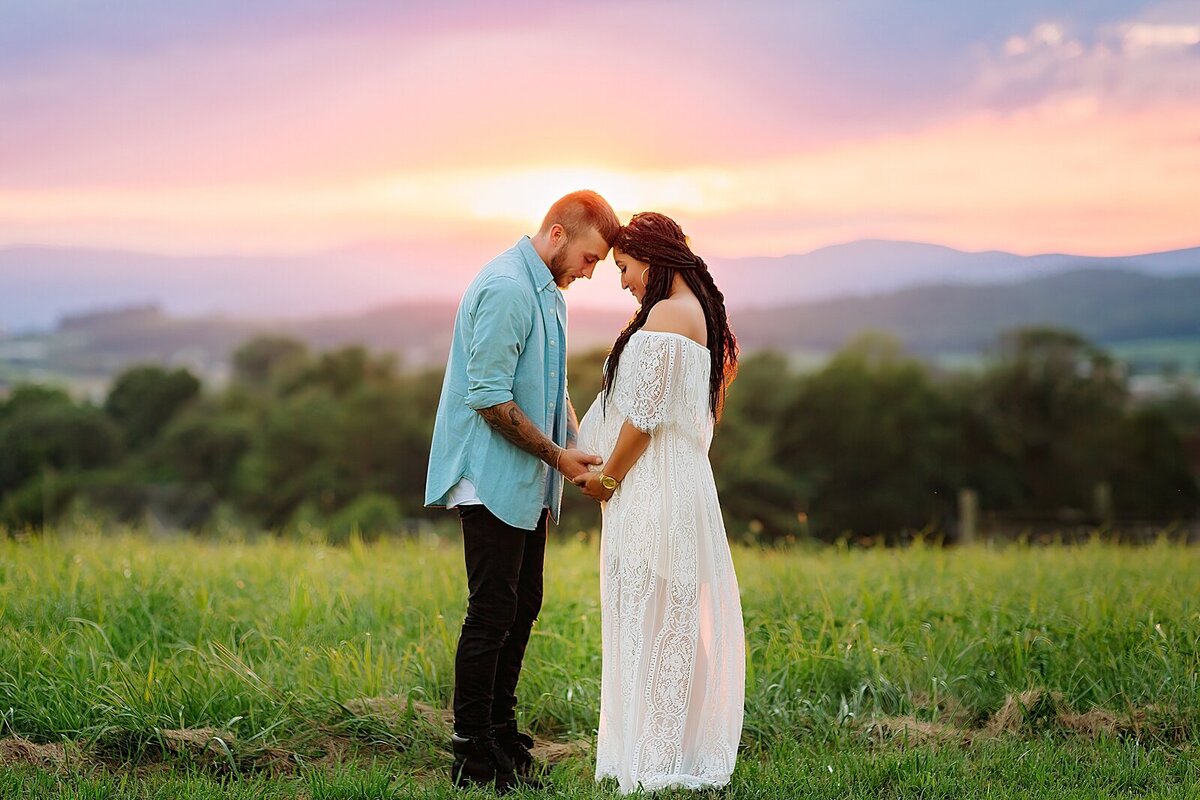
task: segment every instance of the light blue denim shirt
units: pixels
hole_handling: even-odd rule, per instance
[[[563,487],[562,476],[536,457],[515,446],[489,426],[477,410],[513,400],[528,417],[559,446],[566,446],[566,305],[550,271],[527,236],[486,265],[468,287],[460,303],[434,427],[427,478],[425,501],[427,506],[445,506],[447,492],[464,476],[471,481],[481,502],[501,520],[519,529],[534,530],[544,506],[557,523]]]

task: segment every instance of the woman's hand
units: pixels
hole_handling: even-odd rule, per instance
[[[602,485],[600,479],[602,471],[587,472],[575,478],[572,482],[579,486],[583,494],[599,502],[604,502],[610,499],[616,490],[608,490]]]
[[[586,475],[591,465],[600,465],[604,459],[598,455],[587,454],[575,449],[561,449],[559,453],[556,466],[563,476],[572,481],[581,476]]]

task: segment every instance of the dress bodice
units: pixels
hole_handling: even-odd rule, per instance
[[[669,432],[707,451],[712,439],[713,423],[709,402],[710,350],[684,335],[669,332],[639,330],[630,337],[622,354],[613,385],[608,392],[599,394],[580,424],[579,447],[586,452],[597,453],[607,460],[625,419],[645,433]]]

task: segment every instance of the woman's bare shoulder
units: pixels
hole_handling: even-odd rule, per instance
[[[642,330],[655,331],[679,334],[692,339],[702,345],[707,346],[707,327],[703,310],[694,297],[669,298],[655,303]]]

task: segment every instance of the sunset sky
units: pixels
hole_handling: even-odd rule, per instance
[[[168,253],[297,253],[378,244],[440,259],[480,257],[534,229],[549,202],[572,188],[595,187],[623,215],[652,208],[677,216],[702,251],[718,256],[780,255],[864,237],[929,241],[965,249],[1118,254],[1200,245],[1200,2],[615,2],[393,2],[290,0],[125,0],[120,3],[0,0],[0,243],[104,247]]]

